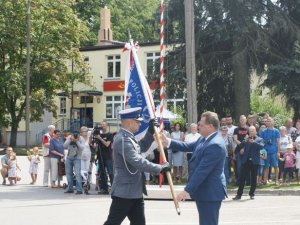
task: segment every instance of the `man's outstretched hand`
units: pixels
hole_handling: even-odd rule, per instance
[[[184,191],[180,192],[177,196],[177,200],[180,201],[184,201],[189,198],[190,198],[190,196],[188,192]]]

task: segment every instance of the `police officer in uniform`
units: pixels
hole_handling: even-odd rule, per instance
[[[150,121],[148,130],[143,139],[138,142],[135,138],[134,133],[139,130],[140,123],[143,119],[140,117],[141,109],[140,107],[125,109],[119,112],[121,119],[121,129],[116,135],[113,143],[114,165],[114,180],[111,193],[112,201],[108,217],[104,225],[120,225],[127,216],[131,225],[145,225],[144,204],[143,193],[146,194],[144,172],[158,174],[162,172],[170,171],[170,167],[168,163],[162,165],[154,164],[143,158],[140,153],[147,151],[153,141],[154,125],[154,120]]]

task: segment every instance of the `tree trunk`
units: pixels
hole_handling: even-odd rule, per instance
[[[244,53],[238,53],[233,56],[233,62],[232,67],[233,65],[234,79],[234,96],[235,102],[233,103],[234,105],[234,117],[238,122],[239,120],[240,115],[248,115],[250,111],[250,81],[249,66],[247,60],[247,55]]]
[[[194,23],[194,1],[190,0],[186,0],[184,1],[185,5],[185,34],[186,46],[185,44],[186,50],[186,66],[187,88],[187,101],[188,123],[195,123],[198,121],[197,108],[197,96],[196,77],[195,54],[195,46]]]
[[[299,118],[300,120],[300,111],[299,106],[296,102],[293,104],[294,116],[293,121],[296,122]]]
[[[11,129],[10,144],[11,147],[15,147],[16,145],[17,134],[18,128],[18,122],[13,120],[12,119]]]

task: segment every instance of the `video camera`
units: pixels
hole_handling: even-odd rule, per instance
[[[96,135],[94,136],[99,135],[102,133],[102,127],[100,127],[96,126],[93,131],[93,135]]]
[[[96,136],[101,134],[102,132],[102,127],[97,125],[96,125],[93,130],[92,135],[92,143],[99,143],[99,141],[96,137]]]
[[[72,136],[73,136],[74,139],[78,139],[79,135],[77,132],[74,132]]]
[[[74,139],[78,140],[79,138],[79,133],[78,132],[74,132],[72,135],[72,139],[71,140],[70,145],[76,145],[77,147],[76,141],[74,141]]]

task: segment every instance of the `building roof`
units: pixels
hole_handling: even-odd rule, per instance
[[[125,46],[125,42],[120,42],[112,41],[110,45],[104,45],[94,46],[90,46],[79,48],[79,49],[81,52],[90,51],[109,50],[110,49],[119,49],[124,47]],[[157,42],[153,42],[139,43],[139,46],[145,47],[146,46],[152,46],[159,45],[160,43],[158,40]]]

